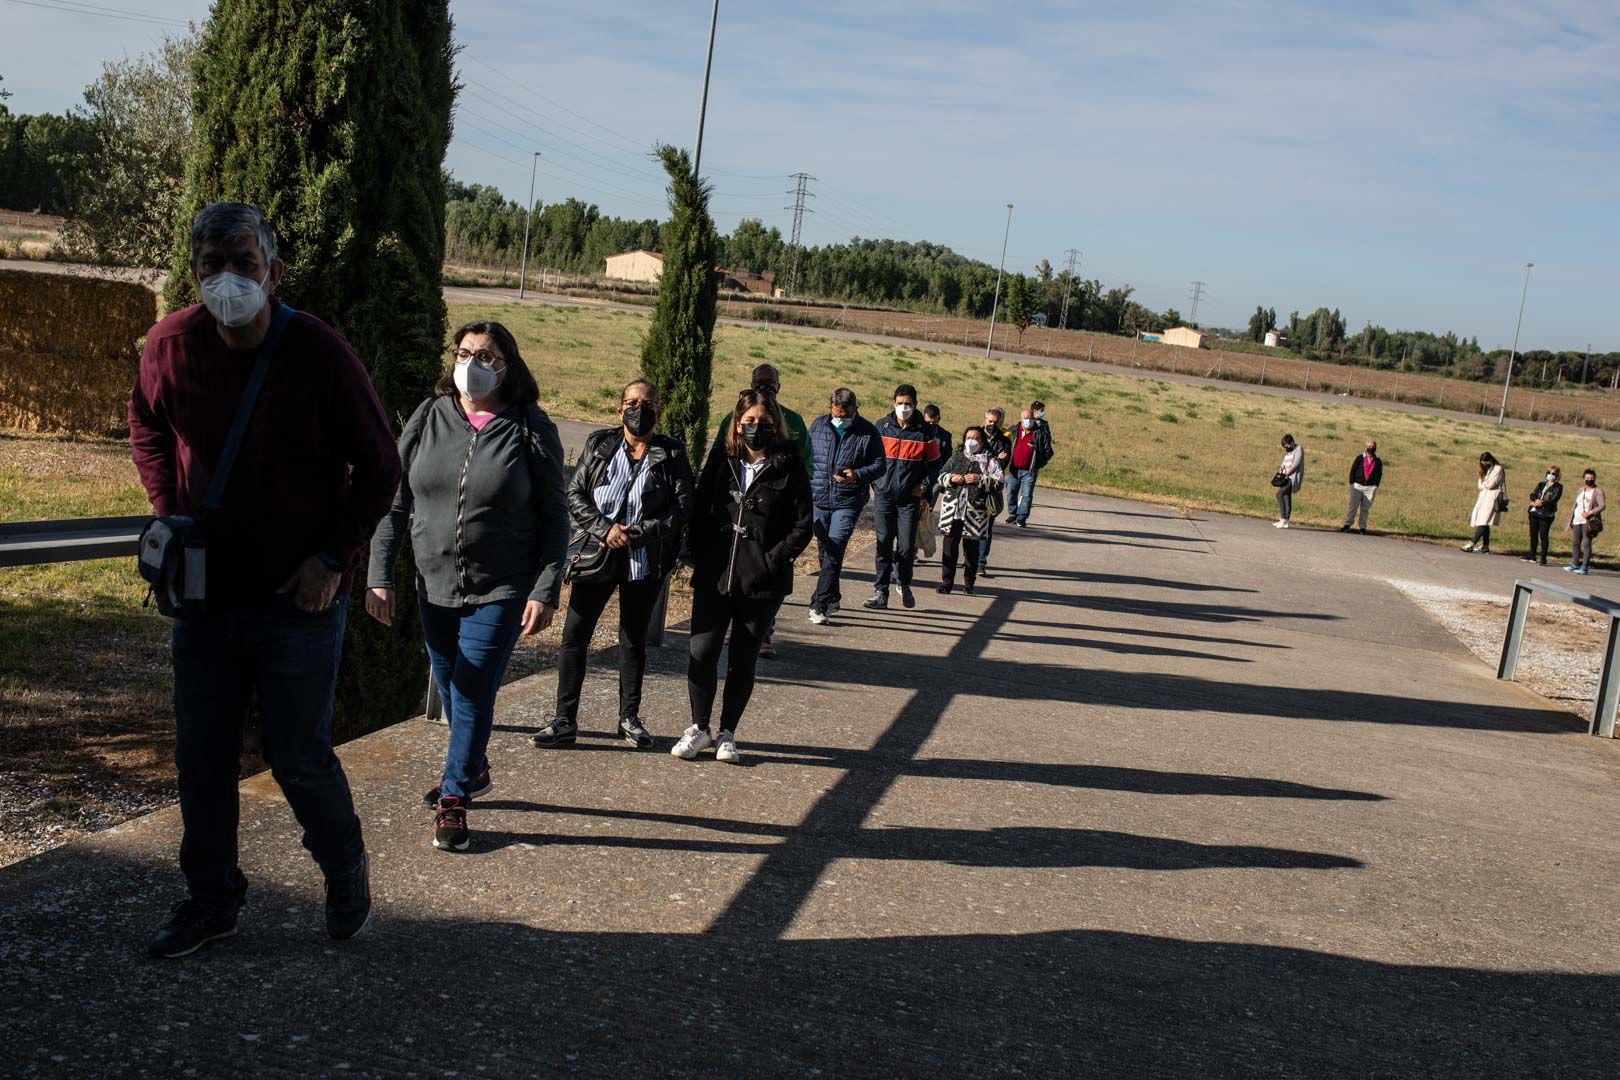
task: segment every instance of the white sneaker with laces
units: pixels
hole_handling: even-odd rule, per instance
[[[827,623],[827,616],[820,609],[812,608],[809,613],[809,620],[812,624],[821,625]]]
[[[695,759],[701,751],[713,745],[714,741],[709,732],[692,724],[671,749],[672,756],[686,760]]]
[[[1285,528],[1287,523],[1280,519],[1272,524],[1274,528]]]
[[[726,763],[738,763],[741,758],[737,749],[733,732],[721,730],[716,745],[715,754],[718,761]]]

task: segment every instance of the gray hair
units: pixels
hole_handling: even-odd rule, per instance
[[[851,389],[841,387],[833,391],[830,400],[830,404],[844,410],[855,411],[858,407],[857,397]]]
[[[191,257],[194,262],[205,243],[249,237],[256,239],[266,263],[277,258],[277,244],[274,230],[258,209],[248,204],[236,202],[214,202],[204,207],[195,218],[191,231]]]

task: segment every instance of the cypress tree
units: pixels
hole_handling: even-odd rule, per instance
[[[450,134],[454,97],[452,29],[447,0],[319,0],[217,0],[205,29],[194,74],[194,136],[166,301],[171,310],[197,300],[189,269],[189,222],[206,203],[231,199],[256,205],[274,225],[288,269],[277,295],[333,325],[356,348],[397,428],[427,394],[442,370],[447,314],[441,291],[446,185],[442,165]],[[409,717],[421,701],[427,670],[410,584],[415,574],[400,572],[400,615],[391,629],[364,618],[351,619],[337,695],[336,731],[345,738]]]
[[[670,178],[669,193],[671,220],[663,227],[663,263],[656,309],[642,348],[642,376],[656,387],[664,404],[661,426],[667,434],[684,439],[695,468],[700,468],[709,443],[707,428],[717,300],[716,261],[719,241],[708,207],[710,187],[693,174],[688,152],[664,145],[655,152]]]

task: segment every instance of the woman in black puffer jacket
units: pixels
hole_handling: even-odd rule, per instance
[[[793,588],[793,563],[812,539],[812,484],[795,443],[783,437],[787,423],[773,393],[751,389],[739,395],[724,444],[712,450],[699,479],[688,542],[694,560],[693,593],[688,679],[693,722],[670,752],[688,761],[713,745],[718,760],[733,763],[740,759],[733,734],[752,693],[760,645],[782,602]],[[711,734],[710,724],[718,683],[718,662],[730,628],[729,662],[718,737]]]
[[[628,384],[621,393],[620,426],[591,433],[566,491],[573,528],[567,573],[572,585],[560,652],[555,717],[531,739],[539,748],[574,744],[588,648],[599,619],[609,599],[618,592],[620,634],[619,734],[632,745],[643,749],[654,742],[639,717],[650,616],[666,578],[674,568],[682,531],[691,513],[693,480],[684,444],[678,439],[653,433],[660,406],[655,387],[641,379]]]

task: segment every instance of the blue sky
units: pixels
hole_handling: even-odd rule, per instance
[[[1456,331],[1505,348],[1512,334],[1525,262],[1534,261],[1522,343],[1534,347],[1620,349],[1611,307],[1620,288],[1620,6],[1610,0],[1482,3],[1038,2],[722,2],[703,156],[722,229],[749,215],[788,230],[787,174],[803,169],[819,178],[804,234],[810,244],[878,234],[937,241],[991,262],[999,255],[1006,202],[1015,203],[1007,265],[1021,271],[1081,248],[1085,276],[1134,285],[1144,304],[1186,310],[1190,281],[1207,282],[1202,323],[1241,326],[1257,302],[1287,312],[1337,305],[1351,324]],[[658,141],[692,144],[709,13],[709,0],[462,2],[454,4],[466,88],[448,164],[460,178],[493,183],[520,200],[528,189],[528,151],[542,150],[537,197],[581,196],[618,215],[657,215],[663,186],[644,149]],[[28,44],[0,62],[14,111],[59,110],[73,104],[104,58],[150,49],[165,26],[0,0],[8,41]],[[206,14],[199,0],[87,0],[85,6],[178,21]]]

